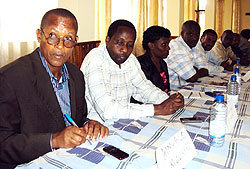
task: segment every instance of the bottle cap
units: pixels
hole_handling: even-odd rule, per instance
[[[235,68],[234,71],[235,75],[237,73],[239,73],[239,68]]]
[[[220,102],[224,102],[224,95],[216,95],[216,101]]]
[[[231,76],[231,81],[235,81],[234,82],[236,81],[236,76],[234,75]]]
[[[240,62],[239,58],[238,60],[237,58],[236,63],[239,64]]]

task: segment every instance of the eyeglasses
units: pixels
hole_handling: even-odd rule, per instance
[[[60,42],[61,39],[57,37],[58,36],[54,33],[52,31],[49,35],[49,37],[46,37],[46,36],[42,28],[41,29],[42,33],[43,33],[45,38],[47,41],[47,43],[53,46],[57,46]],[[74,47],[74,46],[76,43],[76,38],[71,37],[73,36],[68,35],[64,37],[63,38],[63,44],[66,48],[70,48]]]

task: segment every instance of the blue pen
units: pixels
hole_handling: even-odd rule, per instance
[[[70,116],[66,113],[64,115],[71,124],[77,127],[79,127],[77,125]]]
[[[79,127],[77,125],[70,116],[66,113],[64,113],[64,115],[71,124],[77,127]],[[90,145],[92,145],[92,144],[89,139],[87,139]],[[86,122],[86,120],[84,124],[86,124],[89,120]]]

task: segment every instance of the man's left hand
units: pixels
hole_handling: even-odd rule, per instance
[[[108,128],[97,121],[93,120],[91,120],[84,126],[83,126],[87,134],[86,140],[87,139],[92,140],[94,142],[96,139],[99,133],[100,133],[99,138],[99,140],[102,140],[103,137],[107,137],[109,133],[109,129]]]

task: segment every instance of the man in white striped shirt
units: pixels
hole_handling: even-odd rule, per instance
[[[194,21],[190,20],[185,22],[182,26],[182,30],[181,34],[178,38],[171,40],[169,44],[170,48],[169,55],[166,60],[168,66],[170,83],[170,88],[173,89],[177,89],[184,85],[188,82],[194,82],[198,80],[198,78],[203,77],[208,75],[207,65],[204,61],[199,55],[198,51],[195,47],[199,39],[200,31],[200,27],[198,23]]]
[[[124,20],[117,20],[110,25],[106,39],[106,45],[101,45],[97,48],[93,49],[85,58],[80,69],[83,71],[85,77],[86,96],[88,111],[88,116],[102,122],[110,119],[125,118],[131,118],[136,119],[143,117],[157,115],[168,115],[173,113],[177,110],[182,107],[184,103],[183,96],[179,93],[169,96],[151,83],[151,81],[147,80],[136,57],[132,53],[133,48],[136,37],[136,31],[134,25],[128,21]],[[146,103],[141,105],[139,104],[130,103],[130,99],[132,96],[137,100],[144,103]]]

